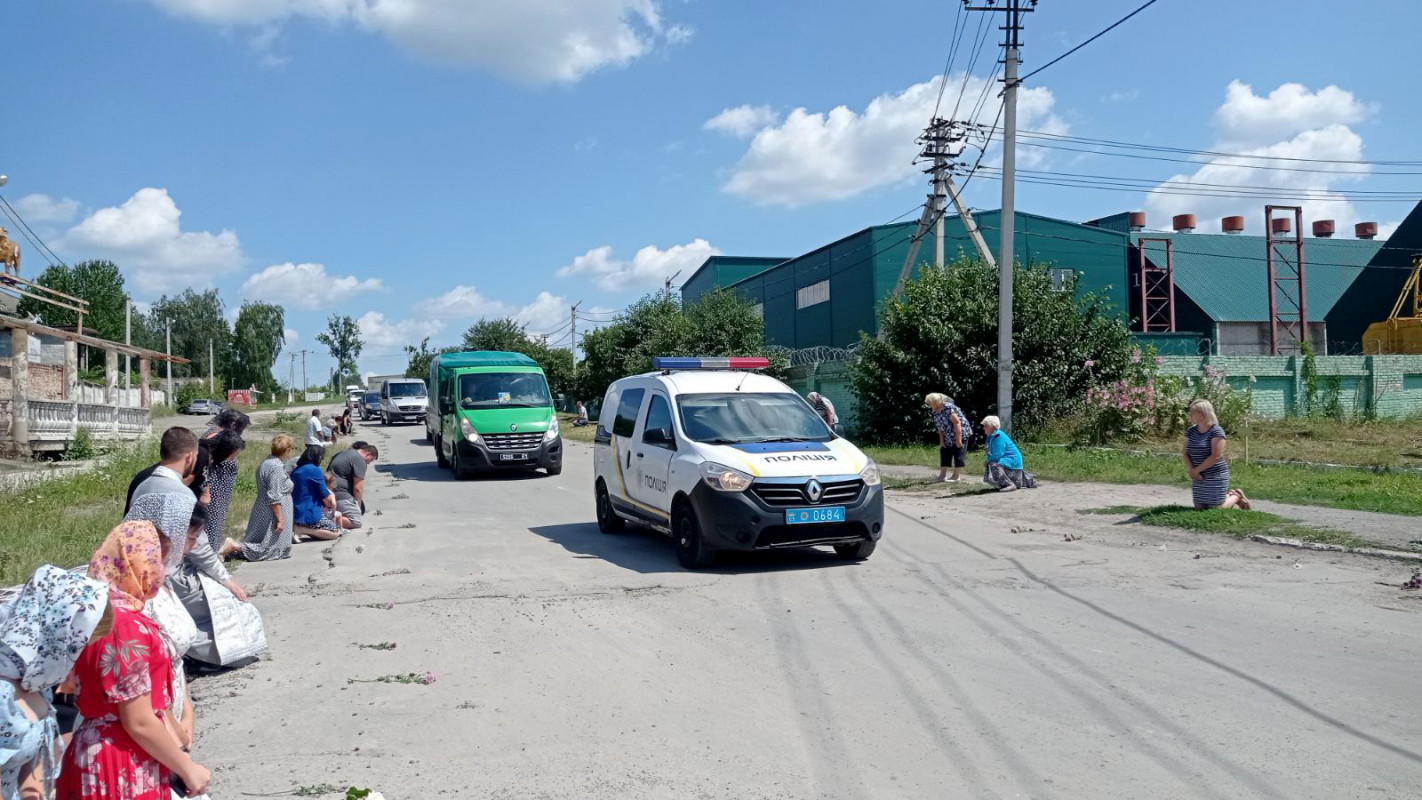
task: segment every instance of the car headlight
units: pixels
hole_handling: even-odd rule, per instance
[[[467,418],[460,417],[460,427],[464,437],[469,443],[478,443],[480,436],[474,429],[472,425]]]
[[[878,486],[881,482],[881,477],[879,467],[874,461],[870,460],[860,472],[859,476],[866,486]]]
[[[557,421],[556,417],[552,419],[544,437],[544,442],[552,442],[558,438],[560,431],[558,420]]]
[[[751,485],[752,477],[738,470],[713,462],[703,462],[700,467],[701,474],[705,482],[714,489],[725,492],[743,492]]]

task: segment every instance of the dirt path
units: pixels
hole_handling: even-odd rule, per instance
[[[954,487],[944,486],[942,491],[919,493],[926,498],[935,498],[961,512],[1009,520],[1010,525],[1069,530],[1096,527],[1105,530],[1117,529],[1130,515],[1085,515],[1080,512],[1114,506],[1148,507],[1173,504],[1190,505],[1189,491],[1169,486],[1116,484],[1043,482],[1039,489],[1002,496],[996,493],[973,494],[985,487],[975,475]],[[1294,505],[1257,500],[1252,503],[1255,509],[1272,513],[1304,524],[1347,531],[1365,539],[1396,549],[1417,549],[1408,543],[1422,538],[1422,518],[1371,512]],[[937,476],[937,469],[915,466],[884,466],[884,474],[897,477],[930,479]]]

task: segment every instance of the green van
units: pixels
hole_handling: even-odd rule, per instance
[[[475,473],[507,469],[544,469],[551,476],[562,472],[563,446],[546,377],[536,361],[519,352],[479,351],[441,354],[433,359],[428,387],[435,406],[426,418],[427,440],[434,444],[438,466],[451,468],[458,479]]]

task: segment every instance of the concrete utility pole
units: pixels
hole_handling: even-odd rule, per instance
[[[214,350],[213,341],[210,337],[209,342],[209,394],[215,392],[214,371]]]
[[[575,371],[577,364],[577,311],[583,301],[571,305],[570,314],[571,330],[570,349],[572,356],[572,365]]]
[[[289,406],[293,402],[294,384],[294,369],[296,353],[294,351],[290,356],[289,378],[288,385],[288,402]]]
[[[127,405],[129,402],[129,394],[131,382],[131,355],[126,352],[124,356],[124,396],[122,405]],[[126,346],[131,346],[131,315],[132,303],[126,297],[125,318],[125,333],[124,342]]]
[[[680,274],[682,270],[678,270],[678,271],[665,279],[665,292],[667,299],[671,299],[672,295],[672,283]]]
[[[303,399],[308,386],[309,386],[307,375],[306,362],[306,358],[307,350],[301,350],[302,360],[302,368],[303,380],[302,389]]]
[[[165,354],[169,356],[165,363],[166,373],[166,380],[167,404],[175,406],[175,397],[173,389],[171,353],[171,320],[165,320]]]
[[[998,370],[998,412],[1004,431],[1012,428],[1013,318],[1012,309],[1015,262],[1015,153],[1017,130],[1016,109],[1021,42],[1022,14],[1035,10],[1036,0],[1006,0],[1002,3],[973,7],[965,0],[965,8],[972,11],[1005,13],[1004,69],[1002,190],[999,259],[1000,286],[999,291]]]

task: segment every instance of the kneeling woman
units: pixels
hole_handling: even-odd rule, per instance
[[[325,473],[320,466],[324,450],[320,446],[310,445],[304,451],[291,475],[293,515],[298,535],[320,540],[330,540],[339,538],[342,532],[339,515],[335,512],[336,502],[335,494],[328,486]]]
[[[1009,436],[1001,430],[1001,422],[998,416],[986,416],[981,423],[984,431],[987,460],[984,477],[985,482],[1001,491],[1011,491],[1021,488],[1036,488],[1037,484],[1035,476],[1025,471],[1021,452]]]

